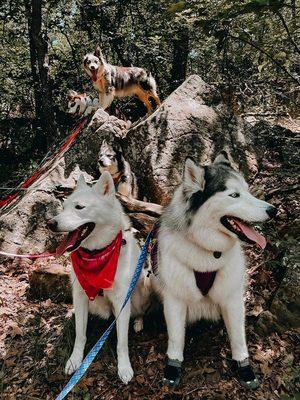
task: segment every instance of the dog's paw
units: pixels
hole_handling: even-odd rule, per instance
[[[118,373],[119,377],[122,381],[124,384],[128,384],[131,379],[133,378],[134,373],[132,368],[130,364],[129,364],[122,366],[118,366]]]
[[[182,367],[182,362],[178,360],[174,360],[168,359],[166,365],[164,373],[163,383],[169,387],[174,388],[172,387],[177,387],[180,383]]]
[[[246,360],[240,361],[232,360],[231,363],[231,368],[232,370],[235,374],[240,384],[244,387],[248,389],[257,389],[259,386],[259,382],[255,375],[251,366],[248,357]]]
[[[141,317],[134,319],[134,331],[137,333],[142,331],[143,329],[143,318]]]
[[[65,367],[65,374],[70,375],[72,374],[77,370],[80,365],[82,361],[83,357],[79,355],[74,355],[72,354],[70,358],[68,360]]]

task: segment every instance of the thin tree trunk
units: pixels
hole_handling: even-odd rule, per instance
[[[25,1],[28,20],[28,27],[30,54],[31,68],[34,88],[35,106],[36,118],[42,129],[38,139],[42,147],[47,148],[51,142],[57,130],[55,122],[54,113],[52,107],[52,94],[49,81],[48,72],[49,67],[48,54],[48,45],[47,38],[42,31],[42,0]]]
[[[92,23],[94,12],[95,6],[94,8],[90,0],[86,0],[84,3],[79,2],[80,6],[79,6],[82,25],[83,30],[87,33],[88,37],[91,42],[94,40],[94,33],[92,27]],[[101,26],[99,26],[99,29],[101,33]]]
[[[170,91],[174,90],[181,84],[182,84],[186,77],[188,56],[189,52],[189,34],[187,29],[183,29],[177,32],[177,37],[173,41],[173,55],[171,72],[170,85]]]

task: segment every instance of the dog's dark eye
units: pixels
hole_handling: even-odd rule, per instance
[[[73,102],[69,105],[72,107],[76,106],[75,105],[75,102]]]
[[[78,204],[74,207],[76,208],[74,209],[81,210],[86,207]]]
[[[236,192],[229,194],[230,197],[236,198],[240,197],[240,194]]]

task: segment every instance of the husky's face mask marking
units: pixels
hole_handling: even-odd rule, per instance
[[[176,223],[178,227],[185,226],[202,245],[208,249],[223,251],[233,245],[234,241],[238,238],[243,241],[264,248],[266,244],[265,238],[248,224],[250,223],[261,222],[270,218],[271,214],[276,215],[276,209],[268,203],[252,196],[244,179],[240,174],[231,168],[230,163],[225,155],[221,154],[216,159],[214,163],[206,167],[198,166],[190,159],[186,160],[181,188],[175,195],[171,204],[169,216],[171,225]],[[182,208],[179,210],[180,201]]]
[[[121,152],[116,150],[104,140],[102,143],[99,153],[98,159],[98,163],[101,174],[105,171],[109,172],[112,176],[116,174],[122,170],[122,166],[121,164],[122,160],[122,156]]]
[[[53,219],[56,223],[56,230],[62,232],[72,232],[77,234],[77,244],[80,243],[90,235],[94,229],[96,225],[107,226],[114,224],[115,218],[115,210],[120,211],[116,207],[114,211],[115,194],[115,190],[113,181],[109,173],[105,172],[101,176],[96,184],[92,187],[88,186],[85,181],[83,176],[81,175],[77,183],[77,186],[74,192],[64,201],[63,210]]]

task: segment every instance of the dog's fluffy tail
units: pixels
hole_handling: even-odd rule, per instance
[[[150,72],[149,75],[145,70],[144,73],[141,77],[140,80],[140,86],[150,94],[149,99],[154,110],[155,109],[160,105],[159,97],[158,99],[156,89],[157,91],[156,82],[153,76],[152,76]],[[151,96],[152,93],[153,96]]]
[[[154,92],[152,93],[156,94],[156,82],[154,78],[151,74],[151,73],[148,74],[145,70],[144,72],[140,78],[140,84],[141,86],[144,90]]]

